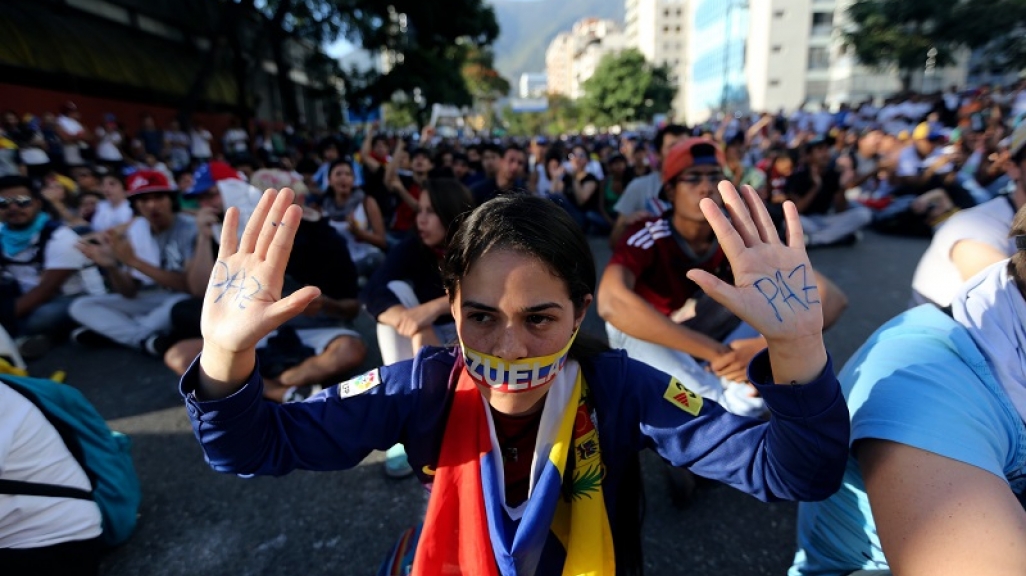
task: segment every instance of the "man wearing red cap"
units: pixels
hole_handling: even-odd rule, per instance
[[[598,312],[605,320],[611,346],[625,349],[630,356],[675,376],[689,389],[723,405],[729,411],[743,415],[762,415],[765,406],[747,381],[746,367],[749,360],[766,346],[764,339],[753,329],[706,295],[684,275],[692,268],[701,268],[732,284],[733,275],[723,251],[698,205],[706,197],[721,202],[717,184],[725,179],[723,150],[708,138],[689,138],[676,143],[663,159],[661,199],[672,207],[659,217],[644,219],[627,228],[620,240],[598,288]],[[844,300],[829,283],[819,282],[827,327],[837,318]],[[818,278],[810,275],[808,282],[815,286]]]
[[[158,172],[141,170],[131,175],[126,181],[128,197],[138,215],[123,232],[112,230],[103,235],[97,244],[81,242],[78,249],[102,268],[115,294],[79,299],[70,309],[70,315],[84,327],[72,333],[73,340],[85,344],[96,343],[105,339],[161,356],[168,347],[165,334],[170,328],[170,310],[174,304],[188,297],[185,267],[193,254],[197,226],[192,218],[178,213],[178,196],[165,175]]]

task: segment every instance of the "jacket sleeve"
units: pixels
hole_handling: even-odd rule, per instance
[[[676,379],[645,365],[628,360],[628,393],[635,396],[631,402],[638,408],[642,446],[652,448],[673,465],[687,467],[698,475],[723,482],[765,501],[784,500],[812,501],[825,499],[840,487],[848,455],[849,424],[847,408],[830,359],[819,379],[804,385],[779,385],[772,382],[768,353],[763,351],[753,359],[749,367],[749,379],[759,391],[771,412],[769,422],[730,414],[713,401],[703,399],[688,390]]]
[[[318,470],[340,470],[357,466],[373,449],[385,450],[401,440],[409,417],[415,410],[419,395],[419,379],[415,378],[418,360],[403,362],[377,369],[327,389],[304,402],[280,404],[262,399],[263,382],[257,369],[243,387],[232,395],[220,400],[200,401],[195,394],[198,381],[198,359],[183,376],[180,385],[195,436],[201,445],[208,463],[217,471],[248,475],[283,475],[295,469]]]

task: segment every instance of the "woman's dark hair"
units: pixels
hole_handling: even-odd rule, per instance
[[[538,258],[550,268],[551,272],[565,281],[574,306],[583,308],[586,295],[595,293],[596,281],[596,270],[589,244],[577,225],[566,212],[550,201],[521,193],[500,196],[481,205],[460,222],[444,259],[442,273],[443,283],[452,301],[461,280],[480,257],[493,250],[509,250]]]
[[[451,301],[471,266],[485,254],[494,250],[509,250],[537,258],[566,283],[571,302],[579,310],[583,309],[586,297],[596,292],[596,268],[589,244],[580,228],[564,210],[550,200],[532,196],[526,192],[518,191],[488,201],[460,220],[441,264],[442,281]],[[570,357],[584,362],[592,356],[609,348],[596,339],[579,334],[570,351]]]
[[[453,178],[431,178],[422,189],[428,193],[432,208],[446,230],[446,246],[455,234],[457,220],[463,215],[473,210],[474,206],[473,196],[468,188]]]
[[[549,163],[554,160],[561,164],[562,164],[566,155],[562,148],[563,147],[555,147],[549,149],[544,158],[544,168],[546,177],[551,179],[552,176],[549,171]]]
[[[329,178],[329,183],[327,192],[331,192],[330,180],[330,176],[334,169],[339,166],[344,165],[348,166],[355,177],[355,171],[351,158],[347,157],[342,157],[330,163],[329,168],[327,173]],[[354,183],[354,189],[355,187],[355,181]]]

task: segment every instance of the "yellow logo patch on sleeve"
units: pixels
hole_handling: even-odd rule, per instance
[[[703,402],[702,397],[687,389],[680,381],[672,377],[663,396],[667,401],[693,416],[697,416],[701,409]]]

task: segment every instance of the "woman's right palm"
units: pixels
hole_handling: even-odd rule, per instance
[[[240,352],[253,349],[260,340],[286,321],[302,312],[319,293],[318,288],[306,287],[283,299],[281,295],[285,271],[302,213],[301,207],[291,205],[295,194],[289,189],[283,189],[279,194],[270,189],[262,196],[247,225],[241,240],[237,237],[238,209],[230,208],[225,216],[219,252],[204,299],[201,326],[205,347],[214,347],[225,352]]]

